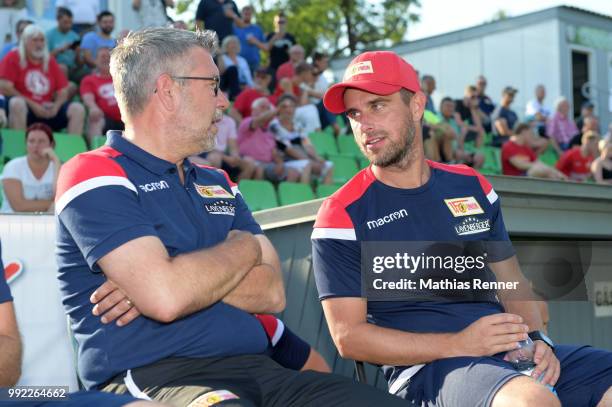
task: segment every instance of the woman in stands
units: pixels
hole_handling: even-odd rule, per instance
[[[61,164],[54,150],[55,144],[51,128],[43,123],[34,123],[27,129],[25,134],[27,151],[26,156],[14,158],[5,165],[2,175],[3,199],[0,212],[4,213],[23,212],[45,212],[53,210],[54,197],[59,169]]]
[[[222,53],[218,59],[218,64],[221,75],[221,89],[228,92],[230,100],[234,100],[244,87],[253,87],[253,81],[250,69],[248,63],[243,57],[239,55],[241,50],[240,42],[237,36],[229,35],[223,41],[221,47]]]
[[[591,170],[594,178],[597,183],[600,184],[612,185],[612,142],[604,140],[602,140],[600,150],[600,156],[594,160],[591,166]]]

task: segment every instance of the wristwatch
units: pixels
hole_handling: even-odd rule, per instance
[[[554,343],[544,332],[537,330],[539,331],[533,331],[528,333],[528,335],[532,341],[540,340],[544,342],[553,350],[554,350]]]

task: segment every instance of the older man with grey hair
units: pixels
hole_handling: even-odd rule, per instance
[[[63,301],[78,343],[78,369],[84,386],[187,406],[220,405],[228,406],[349,405],[393,405],[399,401],[374,389],[356,384],[345,378],[313,372],[300,372],[283,368],[267,357],[270,341],[254,313],[279,313],[286,305],[278,255],[253,218],[238,189],[222,171],[192,165],[186,157],[214,148],[215,123],[229,102],[219,90],[219,70],[212,60],[217,41],[213,31],[194,32],[165,28],[151,28],[129,34],[111,54],[111,71],[116,95],[126,130],[122,133],[109,131],[107,145],[76,157],[64,165],[58,184],[56,207],[57,219],[57,256]]]
[[[29,25],[24,30],[19,43],[19,48],[9,52],[0,64],[0,93],[8,97],[9,127],[16,129],[24,129],[29,125],[35,122],[42,122],[48,125],[56,131],[67,129],[68,133],[79,134],[83,133],[84,115],[84,107],[78,102],[69,102],[70,95],[73,90],[66,77],[53,56],[49,54],[46,43],[46,37],[41,28],[35,25]]]

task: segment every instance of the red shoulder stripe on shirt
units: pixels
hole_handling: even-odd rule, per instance
[[[427,161],[430,167],[435,168],[452,173],[468,176],[476,176],[486,196],[489,194],[493,188],[487,179],[478,172],[472,168],[468,166],[462,164],[458,165],[454,165],[444,164],[428,160]]]
[[[127,175],[122,167],[111,158],[113,158],[121,155],[121,153],[108,146],[103,146],[101,148],[75,156],[61,167],[57,185],[56,201],[60,199],[65,192],[76,185],[93,178],[107,176],[123,177],[127,179]]]

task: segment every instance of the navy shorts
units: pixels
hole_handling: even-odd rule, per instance
[[[396,394],[404,399],[412,401],[415,406],[428,407],[442,407],[446,406],[461,407],[489,407],[497,391],[512,378],[522,375],[500,357],[461,357],[438,360],[428,364],[415,374]],[[612,353],[587,346],[560,346],[555,347],[555,353],[561,364],[561,374],[555,386],[556,391],[563,406],[580,407],[595,407],[608,389],[612,386]]]
[[[68,124],[68,120],[67,111],[71,101],[66,101],[61,107],[58,112],[56,116],[50,119],[38,118],[32,111],[29,107],[27,107],[28,111],[27,116],[27,127],[34,123],[43,123],[48,125],[54,131],[58,132],[66,128]],[[10,116],[10,111],[9,106],[10,98],[8,98],[5,103],[7,112]]]

